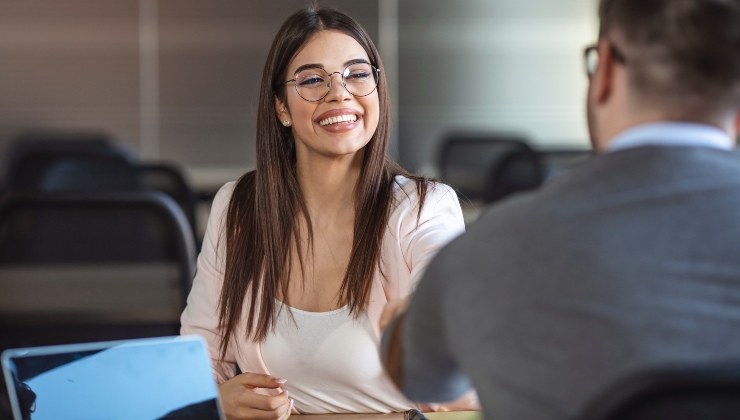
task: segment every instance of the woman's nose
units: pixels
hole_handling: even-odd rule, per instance
[[[337,100],[337,101],[344,100],[353,97],[347,90],[344,86],[342,76],[340,72],[335,72],[328,75],[330,79],[329,91],[324,99],[328,101]],[[337,77],[335,78],[335,74]]]

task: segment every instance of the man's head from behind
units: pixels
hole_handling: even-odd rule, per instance
[[[732,130],[740,103],[740,0],[601,0],[599,13],[601,22],[598,50],[599,62],[591,78],[588,96],[589,127],[596,149],[603,149],[611,138],[623,130],[639,123],[666,120],[701,122]]]

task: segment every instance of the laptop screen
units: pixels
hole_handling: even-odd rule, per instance
[[[202,339],[194,337],[172,337],[7,350],[2,356],[3,369],[15,417],[19,419],[31,418],[35,420],[52,419],[143,419],[219,419],[218,391],[211,369],[207,349]]]

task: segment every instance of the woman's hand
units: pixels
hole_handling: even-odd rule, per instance
[[[289,398],[287,390],[276,396],[263,395],[255,392],[255,388],[269,388],[274,389],[279,388],[287,381],[272,376],[247,372],[236,376],[219,385],[219,392],[222,402],[224,413],[228,419],[284,420],[290,417],[293,405],[293,401]]]
[[[408,302],[406,297],[403,299],[393,300],[388,302],[384,307],[383,311],[379,320],[379,327],[382,332],[392,320],[396,316],[402,312],[406,310]]]

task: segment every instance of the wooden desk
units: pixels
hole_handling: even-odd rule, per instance
[[[291,416],[299,420],[403,420],[403,413],[391,413],[389,414],[325,414],[299,415]],[[424,413],[429,420],[482,420],[482,414],[478,411],[461,411],[459,412],[440,412]]]

